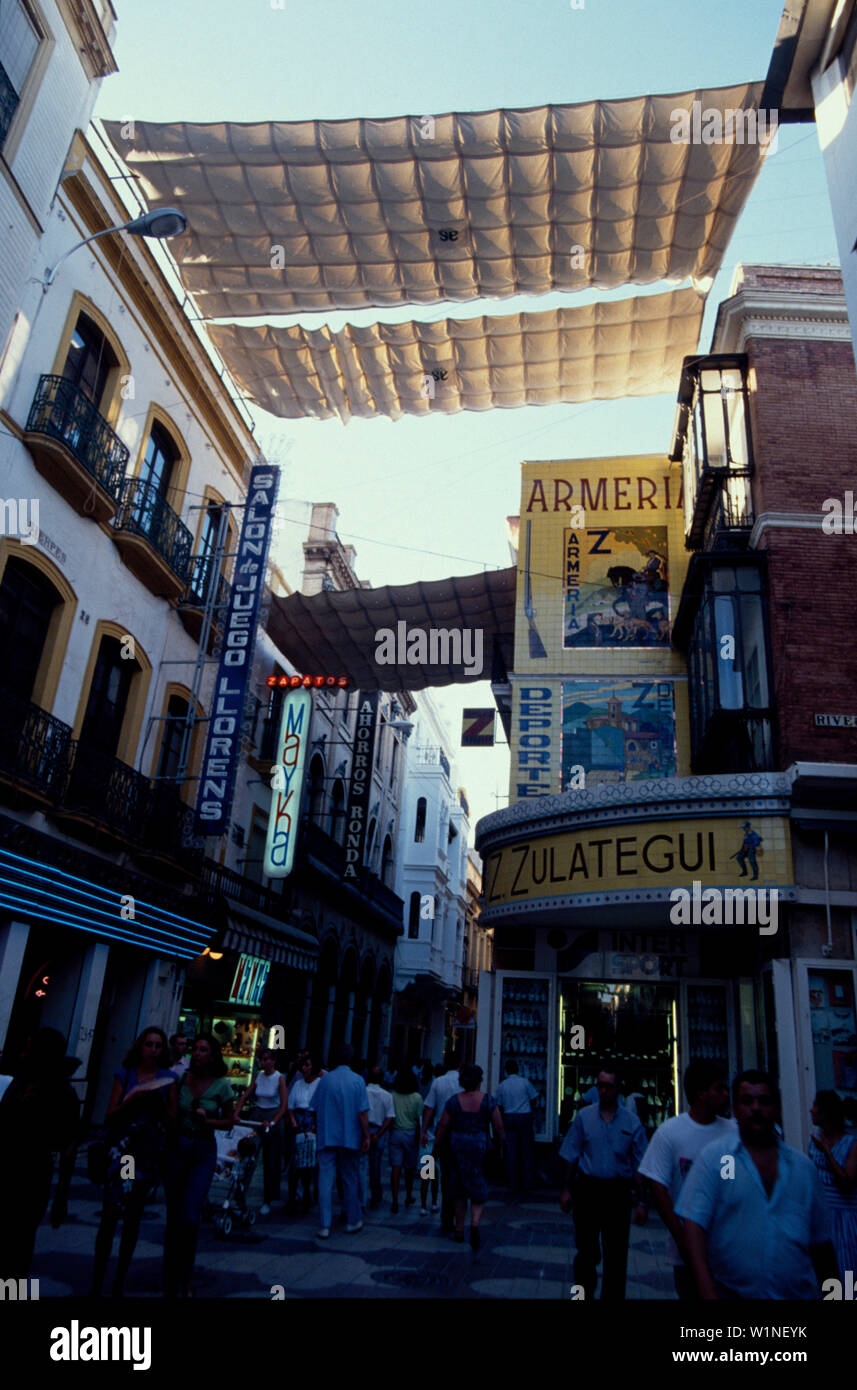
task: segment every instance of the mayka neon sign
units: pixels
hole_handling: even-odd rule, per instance
[[[273,792],[262,872],[270,878],[286,878],[293,868],[312,705],[312,698],[309,689],[301,687],[290,691],[285,699],[281,717],[276,750],[276,758],[272,771]]]

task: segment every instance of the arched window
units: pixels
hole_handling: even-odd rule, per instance
[[[95,323],[86,314],[80,313],[71,338],[61,376],[82,391],[98,409],[101,405],[108,377],[111,371],[120,364],[107,339]]]
[[[188,701],[179,695],[170,695],[167,710],[167,716],[165,720],[156,773],[158,779],[176,779],[179,767],[179,760],[183,735],[187,720]]]
[[[35,682],[42,658],[54,609],[62,597],[41,571],[17,557],[11,557],[7,560],[0,589],[0,679],[4,688],[25,701],[32,700]]]
[[[381,872],[380,876],[383,884],[388,887],[392,887],[393,863],[393,849],[391,837],[387,835],[384,841],[381,864]]]
[[[345,821],[345,797],[344,786],[341,780],[337,779],[334,783],[331,796],[330,813],[328,823],[328,834],[341,845],[344,841]]]
[[[371,867],[375,848],[375,839],[377,828],[377,821],[374,817],[369,823],[365,848],[365,861],[367,865]]]
[[[315,824],[321,825],[322,821],[324,796],[324,770],[322,758],[316,754],[311,760],[308,779],[308,808],[310,820]]]
[[[415,843],[420,843],[424,842],[425,836],[427,803],[425,797],[420,797],[417,802],[414,838]]]
[[[156,420],[152,425],[140,471],[140,479],[143,484],[149,485],[154,493],[163,498],[168,494],[175,465],[179,457],[179,451],[168,432]]]
[[[106,634],[101,639],[80,734],[80,742],[111,756],[116,757],[132,679],[140,669],[135,660],[122,658],[120,639]]]
[[[420,914],[421,896],[418,891],[413,891],[410,896],[408,924],[408,939],[416,939],[419,937],[420,925]]]

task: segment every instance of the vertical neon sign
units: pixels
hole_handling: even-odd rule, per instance
[[[276,760],[272,770],[272,799],[263,864],[263,873],[270,878],[286,878],[293,868],[307,747],[309,738],[312,698],[310,691],[304,687],[289,691],[284,701],[276,749]]]

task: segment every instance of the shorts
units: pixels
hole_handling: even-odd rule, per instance
[[[410,1170],[417,1170],[418,1152],[417,1138],[415,1132],[411,1130],[400,1130],[394,1128],[390,1133],[389,1153],[391,1166],[400,1166]]]

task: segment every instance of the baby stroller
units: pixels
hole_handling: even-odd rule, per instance
[[[213,1217],[216,1233],[225,1238],[231,1234],[234,1220],[238,1219],[245,1228],[255,1225],[257,1213],[247,1202],[261,1147],[258,1122],[243,1121],[229,1131],[216,1131],[217,1164],[209,1191],[208,1210]]]

